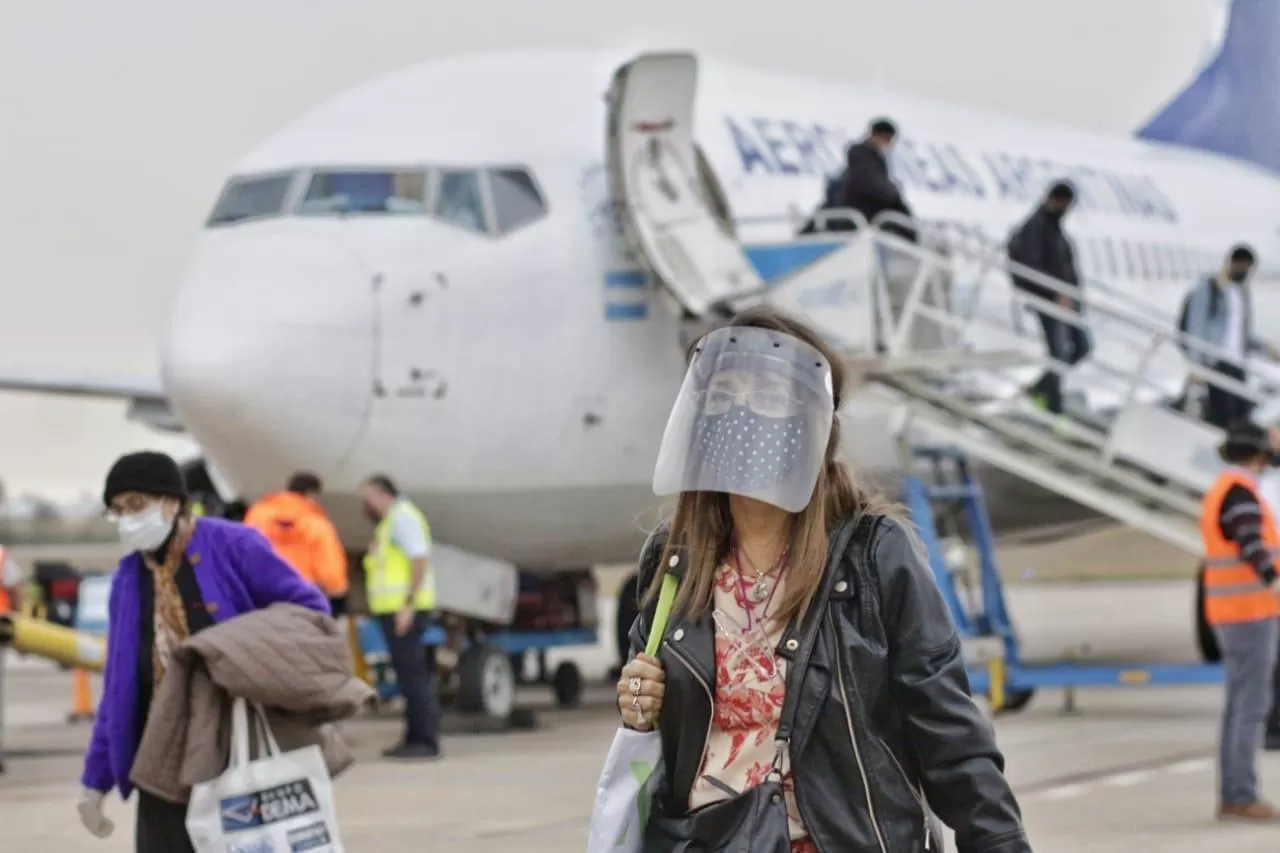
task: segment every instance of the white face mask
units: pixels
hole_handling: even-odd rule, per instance
[[[156,550],[169,535],[173,526],[173,521],[165,519],[162,506],[158,504],[140,512],[122,516],[117,521],[118,532],[122,543],[131,550],[147,552]]]

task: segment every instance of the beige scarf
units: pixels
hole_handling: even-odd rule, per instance
[[[188,638],[190,633],[187,617],[176,577],[185,556],[185,550],[194,529],[194,522],[188,518],[179,518],[177,531],[170,545],[163,563],[156,563],[150,555],[143,555],[144,562],[153,575],[154,601],[153,619],[154,623],[153,668],[154,684],[159,684],[168,665],[172,652]]]

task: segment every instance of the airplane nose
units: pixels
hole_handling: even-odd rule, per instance
[[[374,305],[367,271],[355,253],[323,235],[293,233],[284,226],[256,225],[202,236],[178,291],[162,346],[162,368],[171,406],[189,431],[241,493],[253,494],[276,487],[293,471],[304,469],[323,475],[335,473],[359,435],[372,402]]]

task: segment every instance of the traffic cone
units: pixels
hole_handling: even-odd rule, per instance
[[[94,710],[92,689],[88,672],[82,669],[74,669],[73,674],[73,705],[72,710],[68,717],[68,722],[78,722],[92,720],[94,716]]]

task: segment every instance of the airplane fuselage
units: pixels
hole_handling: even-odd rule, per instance
[[[684,371],[679,322],[622,241],[604,167],[605,91],[621,58],[569,53],[473,56],[425,64],[348,92],[271,138],[235,171],[240,176],[279,173],[290,180],[279,212],[206,229],[176,299],[163,351],[165,386],[180,417],[233,487],[248,497],[279,487],[295,469],[315,470],[326,481],[330,508],[351,548],[362,548],[370,533],[353,495],[364,476],[385,471],[424,508],[440,541],[530,567],[566,568],[629,560],[662,508],[649,487],[659,439]],[[976,229],[997,240],[1028,213],[1049,180],[1068,176],[1080,188],[1081,206],[1067,222],[1087,274],[1121,286],[1172,316],[1189,281],[1214,269],[1231,243],[1252,242],[1265,262],[1257,280],[1261,334],[1280,331],[1280,307],[1274,304],[1280,182],[1256,169],[1217,157],[1010,120],[854,87],[831,86],[707,62],[699,84],[696,134],[746,242],[785,240],[821,196],[823,176],[839,169],[845,146],[874,115],[891,114],[904,131],[893,166],[918,217],[950,227]],[[427,216],[364,214],[292,215],[317,171],[338,168],[424,170],[436,187],[443,171],[527,166],[545,199],[546,214],[506,234],[478,233]],[[898,467],[884,409],[855,400],[845,407],[847,451],[856,468],[884,478]],[[1062,506],[1007,478],[989,486],[997,519],[1011,522],[1061,513]]]

